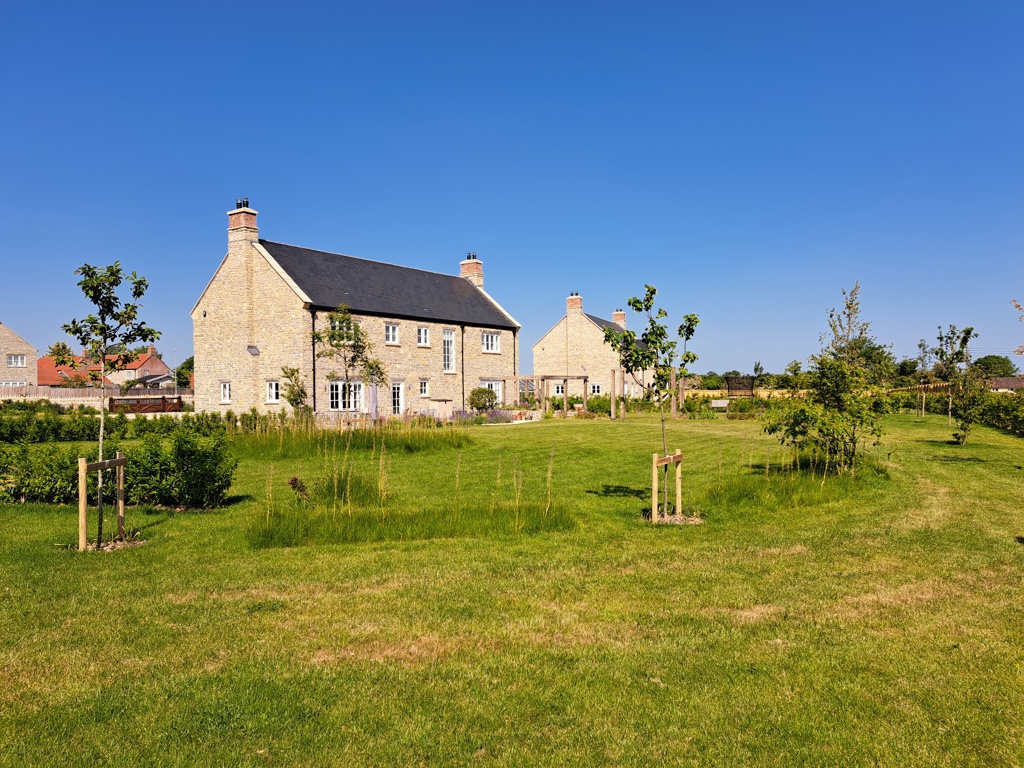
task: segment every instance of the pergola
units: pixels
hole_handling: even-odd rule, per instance
[[[523,376],[511,377],[502,379],[502,397],[506,399],[510,383],[518,401],[521,384],[524,392],[529,394],[531,383],[543,413],[548,412],[551,396],[551,383],[562,383],[563,397],[563,414],[568,414],[568,381],[583,381],[583,409],[587,410],[589,391],[588,385],[590,376],[577,376],[554,374],[556,375]],[[610,417],[616,419],[617,377],[620,381],[623,397],[625,393],[625,371],[612,368],[610,372]],[[625,404],[621,410],[621,416],[625,417]]]

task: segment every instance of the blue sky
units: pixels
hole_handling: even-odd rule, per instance
[[[976,354],[1005,354],[1024,341],[1010,298],[1024,299],[1024,8],[1021,2],[696,3],[420,2],[261,3],[7,3],[0,21],[0,260],[0,319],[41,349],[64,337],[59,325],[89,312],[72,272],[80,265],[120,262],[151,280],[143,317],[162,332],[164,359],[192,354],[190,310],[226,250],[226,211],[247,195],[266,239],[450,273],[469,250],[484,260],[486,288],[522,323],[525,351],[563,314],[569,292],[581,293],[585,311],[606,317],[652,282],[675,325],[686,311],[699,313],[697,371],[751,370],[756,359],[772,372],[816,352],[829,308],[859,279],[864,317],[898,356],[915,354],[918,338],[934,339],[939,323],[977,328]]]

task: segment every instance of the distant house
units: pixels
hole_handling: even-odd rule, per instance
[[[520,325],[484,289],[483,264],[473,253],[460,263],[459,277],[259,239],[256,213],[242,199],[228,215],[228,251],[193,309],[196,411],[245,412],[252,408],[273,414],[286,407],[282,367],[298,368],[314,411],[401,414],[427,411],[440,416],[465,407],[472,388],[491,387],[502,400],[503,382],[518,373]],[[359,380],[344,382],[332,361],[314,356],[312,333],[327,328],[328,314],[344,304],[369,338],[389,380],[376,384]]]
[[[37,359],[37,374],[39,386],[74,386],[76,381],[81,386],[93,384],[92,374],[98,373],[100,367],[98,363],[82,366],[83,355],[74,356],[75,365],[56,366],[53,357],[42,357]],[[146,352],[142,353],[122,370],[108,372],[104,379],[104,385],[118,385],[133,379],[144,379],[156,376],[171,376],[171,369],[159,358],[156,348],[151,345]],[[107,359],[113,359],[117,356],[110,355]]]
[[[566,299],[566,315],[532,346],[534,376],[548,376],[587,377],[588,395],[609,395],[612,369],[616,370],[616,394],[622,395],[625,380],[625,394],[631,397],[642,396],[647,372],[638,373],[636,379],[622,371],[618,355],[612,347],[603,341],[606,327],[621,331],[626,329],[626,313],[620,309],[612,313],[612,320],[607,320],[583,312],[583,299],[576,293]],[[569,396],[583,395],[583,380],[568,380]],[[563,385],[556,381],[550,393],[561,397]]]
[[[37,376],[34,363],[37,352],[35,348],[19,335],[2,323],[0,323],[0,388],[10,386],[33,386],[37,384]]]
[[[1016,376],[1012,377],[998,377],[991,379],[988,383],[990,391],[995,392],[1007,392],[1011,393],[1024,388],[1024,376]]]

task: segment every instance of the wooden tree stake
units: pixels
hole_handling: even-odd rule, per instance
[[[85,551],[87,547],[87,464],[86,458],[79,458],[78,469],[79,497],[79,532],[78,547],[79,551]]]

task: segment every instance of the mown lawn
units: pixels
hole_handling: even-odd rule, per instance
[[[220,511],[128,515],[148,543],[136,549],[81,555],[58,547],[76,540],[76,510],[32,505],[0,507],[0,759],[3,765],[649,765],[1017,765],[1024,761],[1024,584],[1024,440],[979,427],[967,448],[952,446],[945,418],[901,416],[888,421],[889,435],[857,482],[801,479],[783,470],[787,455],[751,421],[680,422],[670,425],[670,446],[685,450],[684,503],[707,519],[703,526],[653,526],[643,521],[652,453],[661,447],[656,419],[636,416],[624,422],[560,422],[472,428],[467,447],[393,454],[387,475],[392,509],[409,511],[453,493],[454,465],[460,463],[460,493],[488,511],[509,489],[509,466],[521,467],[525,492],[543,494],[553,445],[552,495],[574,520],[566,531],[262,548],[250,546],[250,532],[268,496],[288,497],[287,479],[317,474],[315,453],[244,450],[230,506]]]

